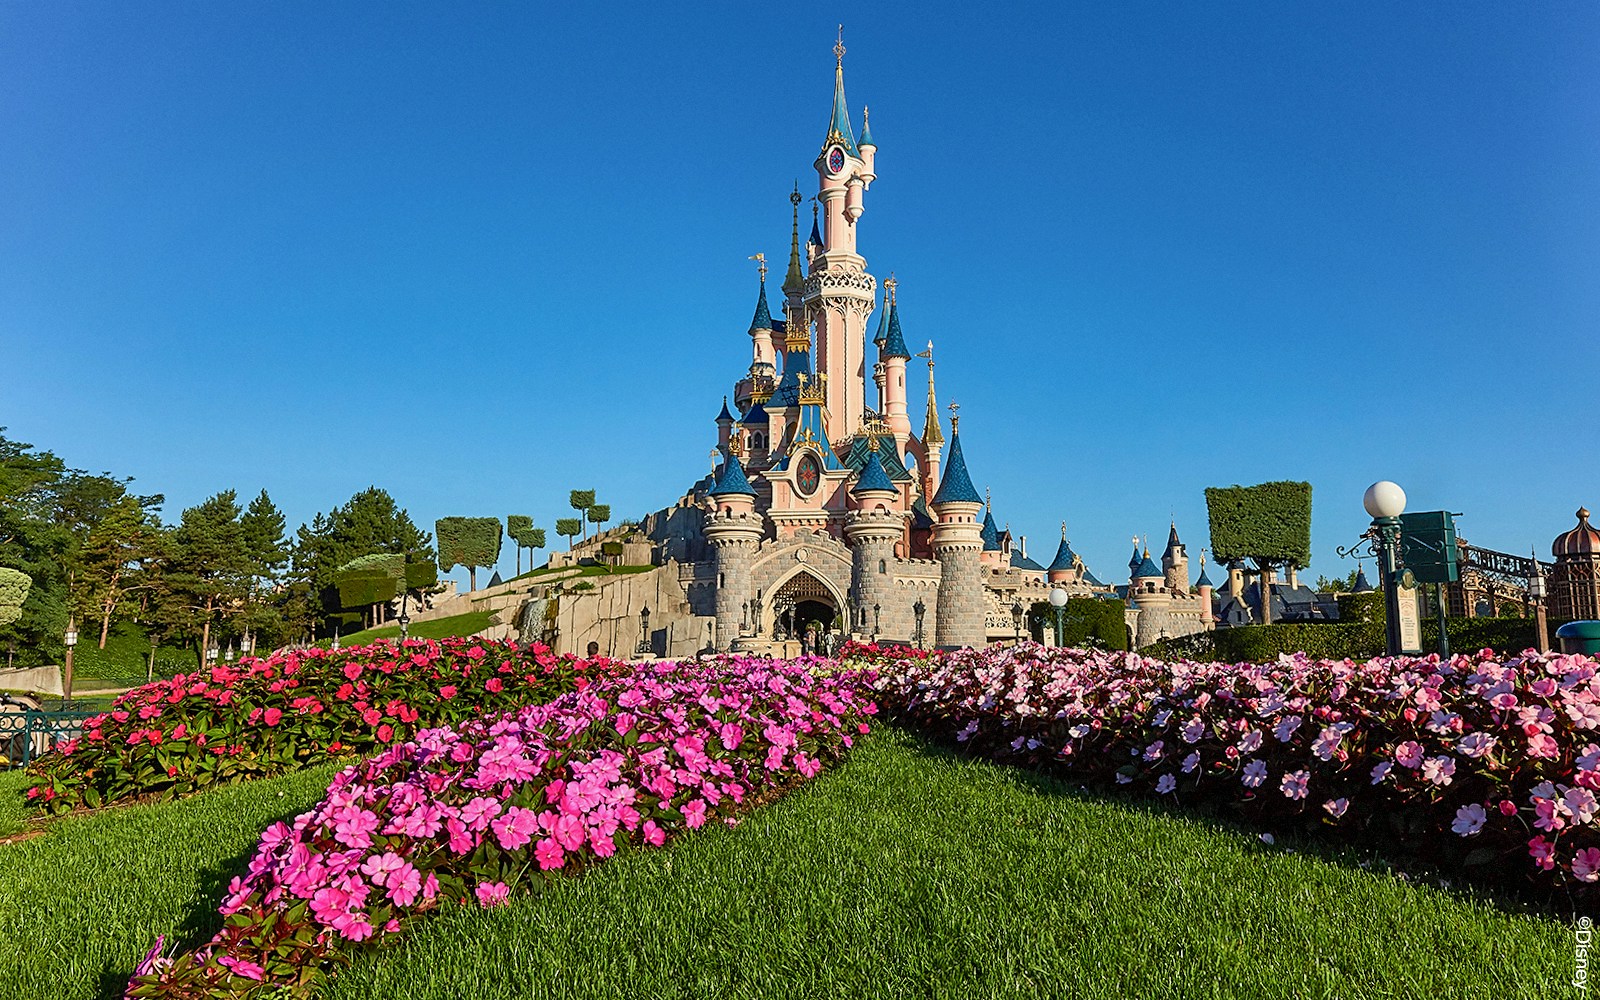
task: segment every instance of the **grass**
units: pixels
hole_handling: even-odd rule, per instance
[[[96,815],[55,820],[46,836],[0,847],[0,996],[33,999],[119,997],[132,969],[161,932],[193,945],[207,939],[221,924],[215,912],[229,879],[242,871],[263,827],[301,811],[319,800],[338,765],[326,765],[278,778],[223,788],[179,802],[111,809]],[[22,819],[19,774],[0,775],[0,830]]]
[[[1081,797],[1057,782],[934,750],[892,729],[865,741],[850,764],[729,829],[704,830],[661,852],[631,851],[576,879],[561,879],[542,896],[492,911],[459,909],[440,916],[395,952],[364,958],[334,981],[328,1000],[451,998],[470,982],[476,997],[1032,997],[1505,997],[1556,993],[1571,970],[1571,933],[1554,921],[1505,914],[1484,903],[1331,860],[1264,847],[1250,834],[1162,811]]]
[[[571,580],[584,577],[633,574],[647,572],[658,567],[651,565],[627,565],[612,567],[601,565],[580,565],[582,566],[545,567],[516,576],[505,582],[536,581],[543,577],[566,573]]]
[[[1558,922],[1504,913],[1485,903],[1324,857],[1265,848],[1250,834],[1177,813],[1085,797],[1056,781],[943,752],[891,728],[863,740],[850,762],[731,828],[703,829],[663,851],[632,851],[499,910],[453,908],[420,926],[401,947],[364,956],[332,982],[326,1000],[480,997],[990,997],[1505,997],[1557,994],[1571,975],[1572,933]],[[185,801],[60,821],[47,837],[0,848],[0,994],[36,999],[112,996],[157,932],[195,945],[212,931],[223,884],[241,869],[261,826],[315,802],[333,768],[219,790]],[[0,775],[0,825],[19,785]]]
[[[141,627],[130,622],[113,625],[104,650],[98,647],[99,636],[97,622],[79,631],[79,642],[74,651],[74,676],[76,681],[119,682],[99,686],[123,686],[127,683],[143,684],[146,675],[150,650],[148,637]],[[161,646],[156,651],[156,673],[158,677],[196,668],[197,660],[193,648]]]
[[[470,636],[489,627],[492,623],[493,613],[488,611],[473,611],[458,615],[412,623],[408,631],[409,637],[435,639]],[[357,646],[381,639],[398,639],[400,635],[399,625],[385,625],[377,628],[362,631],[339,637],[341,646]],[[325,647],[331,643],[327,639],[317,644]]]

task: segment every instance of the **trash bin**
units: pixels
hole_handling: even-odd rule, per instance
[[[1556,638],[1559,651],[1565,653],[1577,653],[1593,655],[1600,654],[1600,621],[1592,620],[1581,620],[1567,623],[1557,629]]]

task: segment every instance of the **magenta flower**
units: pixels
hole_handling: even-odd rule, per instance
[[[1393,755],[1397,763],[1404,767],[1415,769],[1421,766],[1424,755],[1423,749],[1419,743],[1410,740],[1400,743],[1395,747]]]
[[[502,905],[507,901],[509,894],[509,886],[503,882],[494,882],[492,883],[479,883],[474,890],[476,898],[482,908],[489,908]]]
[[[1572,868],[1574,876],[1581,882],[1592,883],[1600,879],[1600,849],[1594,848],[1587,848],[1578,851],[1574,858]]]
[[[691,829],[697,829],[705,823],[707,810],[705,801],[701,799],[692,799],[682,807],[682,812],[687,826]]]

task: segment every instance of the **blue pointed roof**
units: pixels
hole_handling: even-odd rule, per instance
[[[870,131],[870,117],[867,109],[864,106],[863,115],[863,130],[859,143],[860,146],[876,146]]]
[[[1128,565],[1130,572],[1137,570],[1141,561],[1141,555],[1139,546],[1135,540],[1131,557]]]
[[[907,348],[901,329],[897,308],[897,303],[891,302],[888,309],[888,330],[886,340],[880,345],[880,357],[898,357],[908,359],[912,356]]]
[[[1214,587],[1213,583],[1208,576],[1204,565],[1202,565],[1200,575],[1196,583],[1196,588],[1205,587]]]
[[[873,437],[864,433],[859,433],[851,440],[849,450],[841,458],[842,463],[859,475],[864,473],[869,456],[876,452],[879,463],[890,481],[896,484],[908,482],[913,478],[894,448],[875,448]]]
[[[1164,575],[1162,571],[1146,553],[1137,569],[1132,574],[1133,578],[1160,577]]]
[[[1057,553],[1048,568],[1051,571],[1060,571],[1071,570],[1075,564],[1075,556],[1067,539],[1063,537],[1058,547]]]
[[[1083,581],[1094,587],[1105,587],[1104,583],[1094,576],[1092,572],[1085,566],[1083,576]]]
[[[724,395],[720,414],[715,418],[715,422],[719,423],[727,422],[731,423],[735,420],[728,408],[727,397]]]
[[[758,297],[758,301],[750,328],[751,332],[759,330],[771,330],[773,326],[765,292],[764,280],[762,280]]]
[[[980,535],[983,543],[983,551],[1000,551],[998,530],[992,515],[992,509],[986,512]]]
[[[1015,568],[1031,571],[1044,571],[1045,567],[1041,566],[1030,558],[1022,554],[1019,550],[1013,549],[1010,561],[1010,565]]]
[[[817,219],[817,216],[814,210],[813,228],[809,238],[809,242],[814,244],[820,248],[824,245],[820,232]]]
[[[791,407],[799,404],[799,375],[803,373],[809,376],[811,371],[809,350],[805,348],[795,348],[786,350],[782,376],[769,402],[773,408]]]
[[[886,301],[884,308],[880,309],[880,321],[877,332],[873,339],[873,343],[879,347],[881,353],[887,338],[889,306]]]
[[[975,490],[966,467],[958,433],[953,430],[950,451],[945,463],[943,479],[933,499],[934,506],[951,502],[981,503],[982,499]]]
[[[822,469],[826,471],[842,471],[847,468],[840,460],[828,440],[820,405],[815,403],[799,404],[799,411],[791,436],[787,439],[791,442],[787,451],[774,467],[779,471],[787,471],[793,458],[801,449],[796,445],[802,443],[815,450],[819,457]]]
[[[750,484],[738,457],[727,453],[714,487],[710,492],[712,496],[739,495],[755,496],[756,492]]]
[[[824,151],[830,145],[837,142],[851,155],[859,158],[860,154],[852,129],[845,96],[841,57],[836,69],[836,75],[832,114],[829,129],[823,144]]]
[[[873,490],[895,492],[896,488],[885,472],[877,450],[873,448],[869,453],[865,463],[860,473],[857,485],[851,489],[852,496]]]
[[[766,424],[771,421],[762,403],[758,401],[753,403],[743,417],[741,423],[747,425]]]
[[[1353,591],[1356,593],[1364,593],[1373,591],[1375,589],[1369,581],[1364,572],[1364,566],[1358,565],[1358,571],[1354,585]]]

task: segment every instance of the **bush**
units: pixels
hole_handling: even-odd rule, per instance
[[[1600,877],[1600,661],[1580,656],[1382,658],[1358,664],[1297,656],[1264,665],[1171,663],[1135,656],[1027,646],[956,652],[934,660],[882,664],[874,685],[886,712],[978,753],[1004,761],[1060,768],[1087,782],[1220,805],[1249,820],[1311,832],[1324,830],[1391,847],[1399,843],[1426,861],[1462,868],[1535,892],[1562,885],[1593,898]]]
[[[549,698],[576,687],[580,672],[608,666],[611,661],[578,661],[570,655],[554,656],[546,646],[461,640],[385,642],[331,652],[316,648],[221,666],[140,687],[117,698],[111,711],[86,720],[82,737],[39,759],[30,770],[40,780],[27,794],[35,805],[56,813],[148,794],[168,800],[220,785],[277,774],[331,757],[376,751],[429,727],[460,722]]]
[[[590,687],[503,717],[425,733],[337,776],[317,808],[267,830],[245,876],[234,879],[222,906],[225,925],[207,946],[171,961],[159,957],[160,941],[129,984],[128,997],[259,996],[283,986],[307,986],[350,950],[394,939],[412,920],[450,901],[496,907],[509,896],[587,867],[630,847],[655,847],[686,830],[735,817],[841,758],[874,710],[853,673],[814,676],[804,664],[724,657],[714,661],[664,662],[635,674],[598,674]]]
[[[1090,648],[1118,651],[1130,648],[1124,601],[1117,599],[1112,600],[1075,597],[1069,599],[1064,608],[1063,647]],[[1046,602],[1034,602],[1029,613],[1029,621],[1038,623],[1033,632],[1036,638],[1041,640],[1046,636],[1054,637],[1055,613],[1053,606]]]
[[[1301,653],[1320,659],[1367,658],[1385,653],[1381,622],[1374,639],[1370,625],[1341,623],[1303,622],[1244,626],[1206,631],[1161,640],[1141,650],[1144,655],[1165,659],[1205,662],[1270,662],[1282,655]]]

